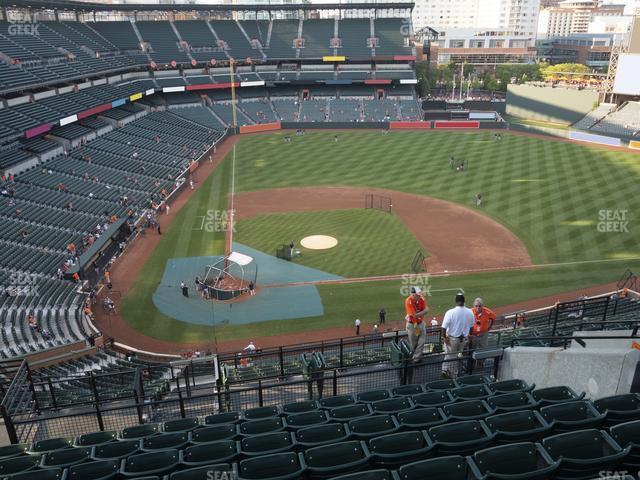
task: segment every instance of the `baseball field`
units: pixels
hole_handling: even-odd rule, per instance
[[[546,138],[504,133],[498,142],[492,132],[443,132],[395,131],[385,135],[379,131],[336,132],[310,131],[284,144],[284,132],[238,137],[236,145],[210,175],[196,173],[197,188],[177,213],[140,268],[126,270],[127,256],[122,260],[131,285],[122,295],[120,313],[128,329],[160,341],[189,345],[215,338],[218,342],[301,333],[351,325],[356,317],[368,326],[376,320],[378,310],[384,306],[391,321],[402,318],[402,301],[408,285],[417,282],[426,286],[432,314],[440,314],[451,306],[454,290],[463,289],[469,299],[481,295],[488,306],[497,307],[616,281],[625,269],[640,269],[637,214],[640,203],[636,188],[640,179],[640,156],[627,151],[587,146]],[[191,323],[175,319],[156,308],[154,300],[170,260],[221,255],[225,247],[227,216],[234,209],[233,242],[272,257],[278,246],[294,242],[299,255],[292,260],[296,267],[332,276],[336,280],[311,282],[321,302],[322,314],[242,323],[216,322],[216,306],[212,306],[211,319]],[[335,237],[338,245],[326,250],[308,250],[298,244],[303,237],[319,234]],[[365,195],[370,192],[391,198],[391,213],[365,208]],[[425,253],[428,277],[409,276],[411,263],[417,251]],[[450,167],[451,156],[456,164],[465,161],[464,172]],[[203,228],[204,219],[213,219],[215,228]],[[257,295],[245,302],[261,301],[261,284]],[[476,194],[482,194],[482,207],[476,207]]]

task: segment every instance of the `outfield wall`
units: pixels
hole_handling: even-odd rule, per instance
[[[528,119],[568,124],[572,124],[578,121],[594,108],[598,101],[598,93],[590,90],[580,90],[561,87],[540,87],[529,85],[508,85],[506,111],[507,115]]]

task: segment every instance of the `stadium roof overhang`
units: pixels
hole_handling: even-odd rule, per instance
[[[414,6],[414,2],[374,2],[350,3],[278,4],[256,4],[248,3],[226,4],[180,4],[140,3],[130,4],[116,3],[82,2],[67,0],[1,0],[0,5],[5,8],[39,9],[77,11],[87,12],[108,11],[139,12],[144,11],[269,11],[329,10],[359,10],[406,9],[411,10]]]

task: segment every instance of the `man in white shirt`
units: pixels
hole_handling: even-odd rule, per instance
[[[472,310],[465,306],[465,296],[461,293],[457,293],[455,299],[456,307],[448,310],[445,315],[442,324],[442,334],[444,345],[445,356],[443,364],[443,375],[452,378],[457,376],[459,364],[457,360],[458,354],[463,351],[466,342],[471,329],[474,324],[474,316]]]
[[[245,351],[246,351],[251,354],[251,353],[255,353],[256,349],[256,347],[252,341],[250,341],[248,345],[242,350]]]

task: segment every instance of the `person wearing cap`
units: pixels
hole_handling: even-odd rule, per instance
[[[426,330],[424,322],[424,316],[428,311],[428,306],[422,294],[422,290],[417,286],[411,288],[411,293],[405,301],[406,321],[406,327],[409,344],[413,353],[412,357],[414,361],[419,359],[423,352],[426,339]]]
[[[443,376],[453,378],[457,377],[459,363],[457,360],[458,354],[463,351],[464,347],[474,323],[474,315],[472,311],[465,306],[465,299],[464,294],[460,292],[456,294],[455,300],[456,306],[446,312],[442,324],[442,335],[444,346],[445,356],[442,367],[443,372]]]
[[[470,338],[470,349],[474,350],[486,348],[488,344],[488,333],[496,319],[496,314],[484,305],[482,298],[476,298],[474,301],[474,305],[472,311],[474,315],[474,324],[471,331]],[[478,361],[478,365],[482,366],[482,361]]]

